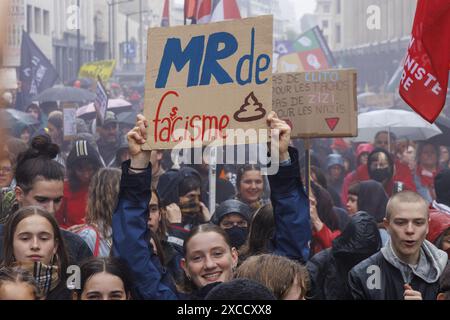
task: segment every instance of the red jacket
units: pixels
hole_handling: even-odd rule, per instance
[[[411,171],[408,166],[397,160],[395,162],[395,173],[392,179],[386,184],[385,189],[386,193],[391,196],[393,191],[394,181],[398,181],[403,182],[406,190],[416,191],[416,188]],[[341,197],[342,203],[344,206],[347,202],[348,192],[349,187],[353,184],[357,182],[365,181],[370,179],[367,165],[360,165],[356,170],[348,174],[344,179]]]
[[[429,211],[429,219],[430,217],[429,226],[429,231],[427,235],[426,239],[436,245],[436,240],[441,236],[443,232],[450,228],[450,215],[446,213],[434,208],[430,206]]]
[[[339,230],[331,231],[324,223],[323,226],[321,230],[319,231],[313,231],[312,236],[313,240],[313,249],[312,247],[313,254],[316,254],[321,251],[331,247],[332,245],[332,241],[340,235],[341,235],[341,231]]]
[[[64,195],[60,209],[56,213],[56,218],[60,227],[66,229],[74,225],[84,224],[87,208],[88,186],[83,187],[79,190],[75,192],[71,191],[68,181],[64,181]]]

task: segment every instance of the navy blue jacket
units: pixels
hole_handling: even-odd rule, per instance
[[[310,250],[309,246],[312,236],[309,207],[309,200],[302,183],[300,175],[299,159],[298,152],[295,148],[289,147],[289,153],[292,164],[285,166],[280,166],[279,170],[277,174],[268,176],[271,192],[271,200],[274,212],[275,225],[274,248],[274,254],[285,256],[293,260],[305,263],[308,259]]]
[[[113,215],[113,241],[112,254],[125,260],[129,267],[133,275],[134,285],[133,292],[136,299],[161,300],[173,300],[177,299],[176,291],[172,281],[160,263],[159,259],[153,252],[149,241],[151,234],[147,226],[148,216],[148,207],[151,197],[151,164],[143,173],[135,174],[129,174],[128,171],[131,161],[127,161],[122,164],[122,176],[120,186],[119,201],[116,209]]]
[[[149,241],[150,231],[147,226],[148,214],[148,206],[151,196],[151,165],[142,173],[129,175],[130,160],[122,164],[122,175],[118,205],[113,216],[113,246],[112,251],[114,256],[118,256],[126,261],[132,272],[135,282],[134,290],[138,299],[158,299],[162,300],[177,299],[177,293],[172,282],[168,280],[167,274],[161,266],[158,258],[151,250]],[[291,165],[280,167],[278,174],[269,177],[272,193],[271,197],[274,210],[276,229],[274,239],[274,254],[282,255],[295,260],[305,262],[309,256],[309,248],[308,244],[311,239],[311,233],[308,198],[301,183],[297,151],[290,148]]]

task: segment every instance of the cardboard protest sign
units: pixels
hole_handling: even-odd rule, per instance
[[[217,138],[226,138],[228,129],[267,129],[266,116],[271,110],[272,96],[272,68],[271,64],[273,24],[273,16],[260,17],[201,25],[149,29],[148,38],[148,57],[146,75],[146,88],[144,114],[149,121],[148,142],[144,149],[172,149],[183,141],[204,144]]]
[[[80,69],[78,77],[81,78],[90,78],[96,80],[100,77],[101,81],[105,84],[111,77],[115,68],[116,62],[115,60],[104,60],[100,61],[91,62],[84,64]]]
[[[325,71],[273,74],[273,108],[281,119],[286,120],[292,128],[292,138],[337,137],[357,136],[357,130],[356,73],[355,69],[330,69]]]

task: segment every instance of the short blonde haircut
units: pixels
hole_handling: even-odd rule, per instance
[[[296,279],[301,291],[299,299],[304,298],[309,288],[309,275],[306,268],[299,263],[296,262],[285,257],[268,254],[263,254],[261,255],[251,256],[240,265],[236,271],[235,278],[245,278],[253,280],[262,284],[271,290],[277,299],[281,301],[292,286]]]
[[[386,220],[390,220],[391,215],[397,203],[418,203],[423,205],[424,213],[425,211],[428,219],[429,215],[428,204],[427,202],[424,198],[417,193],[412,191],[407,191],[407,190],[398,193],[392,196],[389,200],[386,207]]]

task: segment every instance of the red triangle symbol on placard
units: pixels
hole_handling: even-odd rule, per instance
[[[327,123],[327,124],[331,131],[335,131],[334,130],[338,123],[340,119],[341,118],[327,118],[325,119]]]

